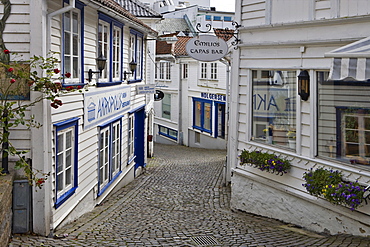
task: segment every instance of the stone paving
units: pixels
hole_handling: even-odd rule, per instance
[[[181,246],[236,246],[247,247],[330,246],[363,247],[370,246],[370,238],[363,238],[344,235],[328,236],[318,234],[271,219],[236,211],[231,211],[229,206],[230,188],[223,186],[222,176],[226,153],[224,151],[197,149],[180,146],[174,146],[155,144],[155,157],[148,160],[148,166],[144,174],[122,189],[108,198],[104,203],[74,222],[56,230],[55,235],[62,238],[48,238],[39,236],[21,235],[15,235],[8,246]]]

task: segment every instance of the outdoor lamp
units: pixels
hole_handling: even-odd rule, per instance
[[[298,93],[300,96],[302,100],[307,101],[310,94],[310,78],[308,73],[306,70],[302,70],[298,76]]]
[[[106,61],[107,59],[103,56],[105,55],[101,54],[100,55],[97,59],[96,57],[97,66],[99,71],[92,71],[92,69],[89,69],[88,74],[88,81],[91,82],[93,73],[100,73],[101,76],[102,72],[102,69],[103,71],[106,65]]]
[[[137,63],[133,60],[129,63],[129,68],[131,72],[128,72],[124,71],[124,80],[128,79],[127,78],[128,73],[129,74],[133,74],[137,67]]]

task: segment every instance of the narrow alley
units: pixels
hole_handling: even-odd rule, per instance
[[[349,236],[325,236],[313,233],[278,221],[241,212],[234,212],[229,208],[230,188],[223,186],[223,169],[226,155],[225,151],[197,149],[180,146],[174,146],[155,144],[155,157],[148,160],[148,165],[144,174],[140,176],[131,183],[111,196],[101,205],[71,224],[66,225],[54,232],[54,238],[25,235],[14,235],[9,246],[138,246],[243,246],[247,247],[258,246],[362,246],[370,246],[369,239]]]

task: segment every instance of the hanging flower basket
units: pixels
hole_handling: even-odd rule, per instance
[[[239,156],[241,165],[245,165],[247,164],[262,171],[265,171],[273,173],[278,175],[282,175],[286,173],[290,170],[291,166],[290,161],[279,157],[274,154],[271,154],[258,151],[248,151],[244,149]]]
[[[331,203],[337,205],[342,205],[350,208],[352,211],[359,207],[364,200],[367,201],[364,197],[365,191],[366,193],[366,188],[361,185],[357,182],[351,182],[343,181],[341,172],[337,170],[328,170],[323,168],[319,168],[315,170],[312,169],[304,173],[303,177],[307,183],[302,184],[310,194],[325,199]]]

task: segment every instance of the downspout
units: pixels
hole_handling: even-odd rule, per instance
[[[47,51],[50,51],[51,47],[51,20],[54,16],[62,14],[75,8],[76,0],[70,0],[70,5],[67,6],[55,11],[48,14],[47,17],[47,32],[48,40],[47,47]]]

